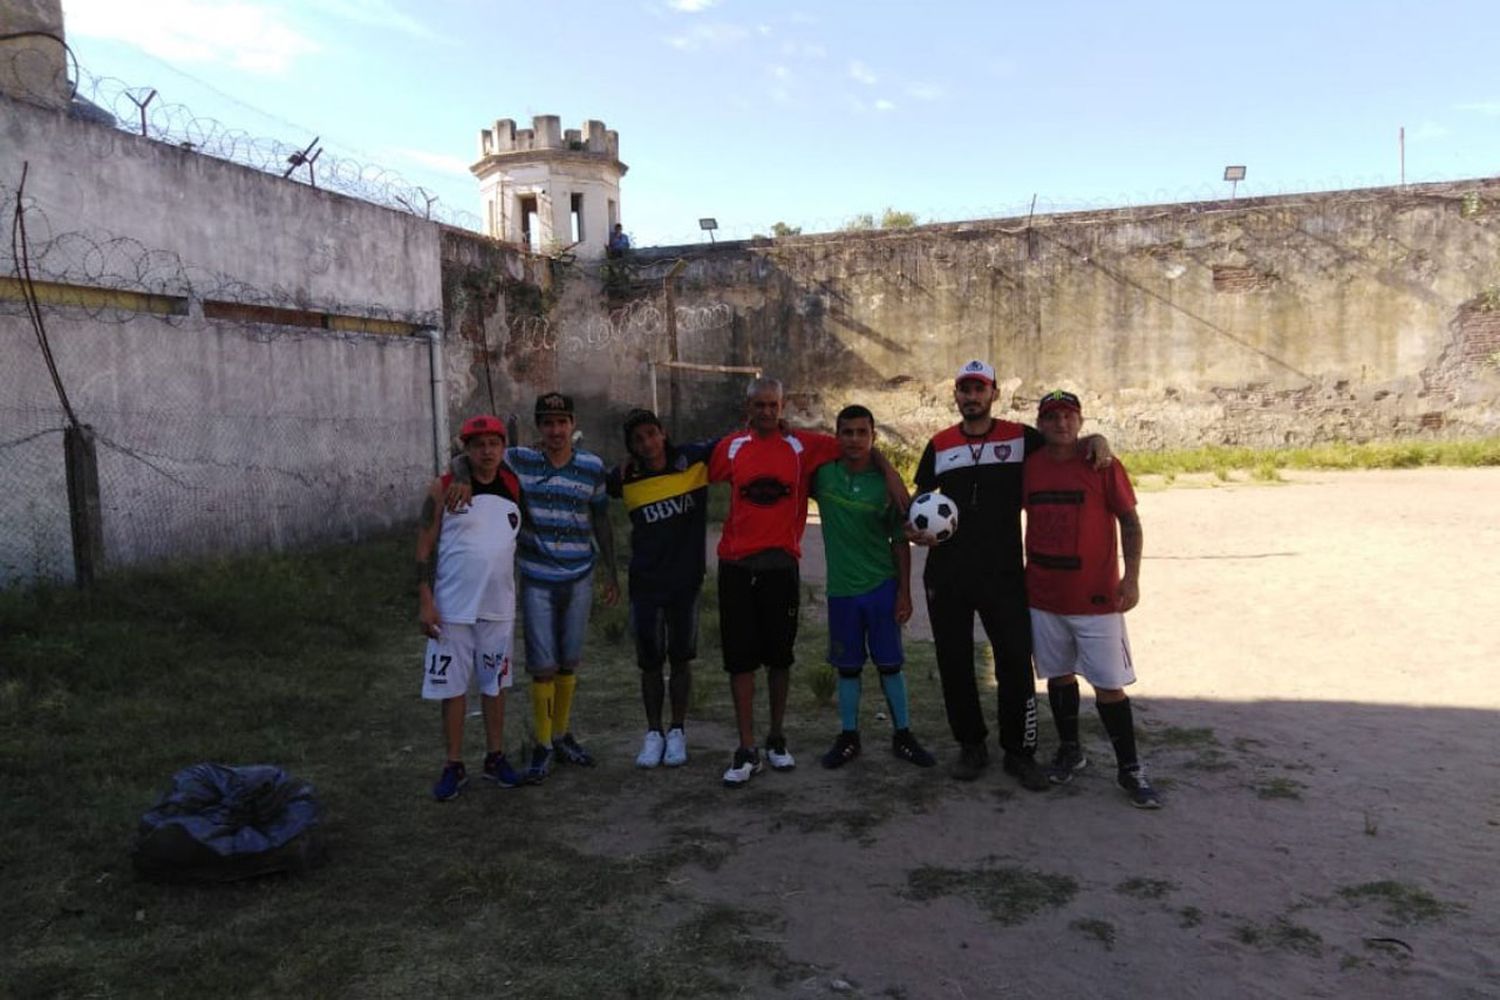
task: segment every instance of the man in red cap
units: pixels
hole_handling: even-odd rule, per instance
[[[1131,483],[1121,462],[1096,470],[1079,455],[1077,445],[1083,421],[1080,400],[1072,393],[1058,389],[1041,397],[1036,422],[1046,442],[1043,450],[1028,457],[1024,469],[1026,528],[1026,580],[1037,673],[1048,680],[1048,695],[1060,743],[1049,776],[1053,783],[1064,784],[1088,764],[1080,741],[1078,721],[1080,697],[1077,675],[1081,673],[1095,689],[1097,711],[1114,748],[1118,782],[1136,808],[1156,809],[1162,804],[1138,760],[1131,704],[1123,689],[1136,680],[1123,616],[1138,603],[1143,534]],[[1124,576],[1119,570],[1119,549],[1124,556]]]
[[[955,376],[954,398],[962,421],[934,435],[920,458],[915,481],[919,492],[939,491],[959,506],[957,533],[938,546],[931,538],[910,533],[913,542],[931,547],[923,576],[948,721],[960,753],[950,772],[958,780],[975,780],[989,763],[988,733],[980,703],[974,668],[973,616],[978,615],[993,649],[998,693],[998,728],[1004,770],[1029,790],[1042,791],[1050,787],[1047,771],[1036,761],[1037,709],[1031,654],[1031,629],[1023,575],[1021,523],[1023,463],[1028,455],[1044,447],[1042,435],[1032,427],[995,418],[990,414],[997,396],[995,369],[978,358],[962,365]],[[1096,436],[1085,440],[1097,463],[1109,463],[1108,443]]]
[[[440,702],[447,759],[432,794],[439,802],[455,798],[468,781],[463,758],[463,731],[467,693],[472,685],[479,689],[486,739],[483,777],[507,789],[522,782],[503,754],[505,693],[512,683],[512,640],[516,607],[515,550],[521,525],[520,486],[514,473],[504,464],[506,437],[504,424],[495,416],[483,415],[468,419],[459,431],[472,478],[472,498],[460,510],[444,511],[444,500],[452,479],[451,473],[432,480],[422,507],[416,550],[420,629],[428,639],[424,657],[423,698]]]

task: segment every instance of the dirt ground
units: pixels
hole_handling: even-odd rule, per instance
[[[1069,787],[1027,794],[996,769],[971,786],[899,764],[867,736],[867,754],[839,773],[816,767],[821,745],[798,747],[803,763],[793,774],[766,774],[733,793],[711,781],[731,740],[725,726],[696,726],[690,767],[661,777],[661,793],[603,817],[593,848],[626,852],[659,846],[653,837],[700,838],[705,864],[681,868],[670,892],[763,913],[757,940],[772,940],[791,961],[775,984],[749,977],[747,994],[936,997],[1346,996],[1473,997],[1500,995],[1500,584],[1500,469],[1293,474],[1287,484],[1184,484],[1140,494],[1146,543],[1141,606],[1128,617],[1141,682],[1132,690],[1146,757],[1168,803],[1159,813],[1131,810],[1113,785],[1108,745],[1085,703],[1085,735],[1093,764]],[[821,541],[810,527],[804,578],[818,579]],[[936,721],[926,735],[945,763],[953,756],[949,736]],[[938,698],[935,682],[912,677],[914,702]],[[1043,754],[1056,741],[1044,715]],[[920,650],[924,621],[908,637]]]

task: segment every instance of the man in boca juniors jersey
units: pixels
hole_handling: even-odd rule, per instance
[[[786,745],[783,726],[799,612],[801,541],[808,513],[807,499],[812,476],[818,467],[840,457],[839,440],[828,434],[785,429],[781,422],[783,386],[776,378],[757,378],[748,388],[746,429],[720,439],[709,460],[709,477],[730,485],[730,506],[718,548],[719,609],[724,666],[730,677],[739,743],[723,781],[728,788],[742,786],[763,767],[755,742],[753,715],[754,671],[763,664],[766,668],[771,722],[765,743],[766,757],[774,770],[791,770],[796,764]],[[871,456],[887,479],[888,487],[904,507],[906,491],[887,461],[876,452]]]
[[[1094,688],[1098,713],[1113,746],[1117,765],[1117,781],[1136,808],[1158,808],[1161,802],[1138,760],[1131,703],[1123,689],[1136,681],[1124,617],[1138,602],[1143,533],[1127,471],[1117,462],[1104,469],[1095,469],[1078,455],[1077,442],[1083,419],[1079,397],[1062,389],[1043,395],[1036,420],[1047,445],[1025,462],[1026,576],[1037,673],[1048,680],[1048,695],[1060,743],[1049,776],[1053,783],[1065,783],[1088,763],[1080,742],[1078,721],[1080,698],[1077,674],[1082,674]],[[1119,572],[1119,549],[1123,549],[1124,575]]]
[[[466,420],[460,432],[472,477],[472,498],[460,510],[446,511],[443,504],[453,476],[434,478],[423,503],[416,549],[420,627],[428,639],[424,657],[423,698],[441,702],[442,725],[446,747],[446,762],[432,793],[440,802],[457,796],[468,780],[463,759],[463,729],[467,694],[472,684],[479,688],[487,747],[482,776],[507,789],[522,782],[503,755],[504,697],[513,680],[511,664],[516,595],[514,564],[517,538],[521,527],[520,488],[515,474],[503,464],[506,442],[504,423],[486,414]]]
[[[990,416],[997,394],[994,368],[980,359],[963,364],[956,375],[954,397],[962,421],[934,435],[919,460],[915,483],[920,492],[939,490],[960,508],[956,535],[937,546],[931,538],[908,532],[912,542],[930,547],[923,579],[948,720],[960,752],[950,771],[957,780],[975,780],[989,763],[988,736],[974,671],[974,618],[977,613],[993,649],[997,686],[999,739],[1005,770],[1029,790],[1042,791],[1050,786],[1046,770],[1036,760],[1036,699],[1031,657],[1031,631],[1023,576],[1021,522],[1023,462],[1044,445],[1037,429]],[[1107,441],[1094,435],[1080,443],[1097,465],[1111,462]]]
[[[610,472],[605,481],[609,495],[624,500],[632,525],[631,558],[628,573],[631,629],[635,637],[642,696],[648,727],[636,764],[642,768],[683,766],[687,760],[685,717],[691,693],[691,661],[696,658],[699,596],[705,571],[708,459],[718,439],[677,446],[668,439],[658,417],[651,411],[637,408],[626,415],[623,429],[630,460]],[[671,726],[664,731],[661,714],[670,689]],[[670,664],[670,681],[663,676],[663,664]]]

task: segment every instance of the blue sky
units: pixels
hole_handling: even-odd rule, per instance
[[[497,119],[557,113],[567,128],[597,117],[621,133],[623,219],[639,245],[697,241],[697,217],[716,215],[726,239],[767,231],[778,219],[814,232],[889,206],[938,222],[1024,212],[1034,193],[1040,210],[1216,198],[1225,164],[1247,165],[1241,193],[1255,195],[1397,183],[1399,127],[1405,126],[1408,182],[1500,175],[1500,3],[1492,2],[1091,2],[835,2],[831,0],[632,0],[522,3],[502,0],[63,0],[70,43],[89,72],[156,87],[168,99],[252,133],[301,142],[319,133],[331,152],[380,164],[437,194],[442,204],[478,214],[478,187],[465,168],[476,158],[478,130]]]

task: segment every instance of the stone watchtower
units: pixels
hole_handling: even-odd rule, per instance
[[[582,130],[561,130],[559,116],[534,116],[532,128],[517,130],[513,120],[502,119],[480,133],[480,160],[470,168],[480,182],[486,234],[496,239],[521,244],[540,252],[573,247],[572,253],[585,258],[603,257],[614,226],[620,221],[619,181],[629,168],[618,159],[618,133],[591,119]]]

